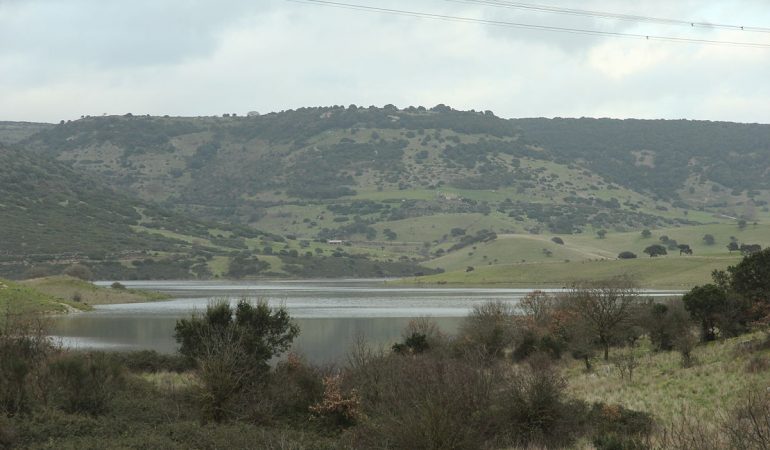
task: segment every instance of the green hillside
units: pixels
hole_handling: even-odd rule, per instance
[[[459,111],[440,105],[434,108],[354,107],[304,108],[259,116],[185,117],[116,116],[92,117],[14,134],[19,151],[4,150],[5,176],[1,187],[23,214],[4,216],[8,237],[21,236],[16,247],[4,251],[16,255],[65,252],[67,246],[85,254],[134,250],[153,251],[152,259],[174,259],[162,276],[328,276],[327,267],[369,267],[363,272],[385,275],[426,272],[415,265],[450,271],[493,266],[613,259],[624,250],[642,257],[644,248],[665,236],[678,244],[689,244],[696,256],[728,257],[727,242],[770,245],[770,176],[770,126],[711,122],[586,119],[502,119],[489,112]],[[122,259],[99,274],[144,277],[159,273],[152,261],[135,265]],[[58,230],[79,230],[69,239],[52,239],[51,228],[36,224],[54,224]],[[41,187],[30,181],[50,171],[62,174]],[[95,186],[111,186],[121,192],[119,201],[113,192]],[[708,246],[701,240],[710,233],[717,242]],[[643,239],[639,232],[652,229],[652,238]],[[550,240],[555,235],[563,239],[563,246]],[[598,230],[606,230],[605,239],[597,239]]]

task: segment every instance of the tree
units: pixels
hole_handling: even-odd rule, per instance
[[[719,316],[725,309],[727,298],[725,291],[715,284],[708,284],[701,286],[697,286],[684,295],[682,299],[686,309],[694,319],[700,323],[702,339],[705,341],[712,341],[716,339],[716,332]]]
[[[746,256],[751,255],[758,253],[762,250],[761,245],[757,244],[741,244],[739,248],[740,251],[742,255]]]
[[[653,244],[644,249],[644,253],[649,255],[651,257],[655,257],[663,255],[667,255],[667,253],[666,248],[661,245],[657,244]]]
[[[741,295],[755,302],[760,301],[764,303],[770,303],[770,248],[751,254],[743,258],[741,262],[734,266],[729,267],[727,271],[729,275],[729,285],[732,290]]]
[[[739,246],[737,242],[735,241],[731,241],[727,246],[727,248],[731,254],[733,251],[737,251],[739,250]]]
[[[606,237],[607,231],[603,229],[601,229],[597,231],[597,235],[599,239],[603,239]]]
[[[586,283],[574,286],[570,290],[568,294],[568,303],[573,312],[588,328],[604,350],[604,359],[609,360],[609,348],[612,342],[616,339],[618,334],[627,323],[630,317],[631,309],[638,296],[638,292],[634,284],[626,278],[618,278],[601,282]]]
[[[180,345],[179,353],[195,362],[200,380],[200,399],[205,416],[218,422],[227,418],[228,404],[240,394],[260,381],[269,370],[269,360],[287,351],[299,331],[298,326],[293,322],[284,308],[271,309],[264,301],[252,302],[245,300],[239,301],[234,310],[226,299],[209,304],[204,315],[193,314],[191,318],[178,320],[175,327],[175,338]]]
[[[550,240],[553,242],[560,245],[564,245],[564,241],[563,240],[561,237],[554,237]]]
[[[741,230],[746,228],[747,224],[747,221],[743,219],[740,219],[738,222],[738,226]]]
[[[713,235],[709,234],[705,234],[702,239],[705,245],[714,245],[715,243],[715,238]]]
[[[496,358],[503,357],[505,349],[513,343],[514,321],[515,311],[508,303],[498,302],[489,302],[474,306],[469,316],[465,318],[461,326],[458,339],[461,345],[469,349],[474,349],[487,357]]]
[[[637,255],[632,252],[628,251],[624,251],[620,253],[619,252],[618,258],[621,259],[633,259],[637,258]]]
[[[694,253],[688,244],[680,244],[676,247],[679,249],[680,255],[681,256],[682,254],[691,255]]]
[[[646,229],[641,232],[641,234],[642,238],[646,238],[644,239],[650,238],[652,234],[650,230],[648,229]]]

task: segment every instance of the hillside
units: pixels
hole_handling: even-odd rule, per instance
[[[87,266],[97,279],[210,277],[222,275],[236,278],[265,272],[286,276],[292,271],[318,273],[325,257],[321,248],[310,257],[299,258],[300,242],[290,243],[283,236],[267,233],[248,227],[196,220],[113,190],[108,184],[65,164],[15,146],[0,146],[0,274],[9,277],[40,276],[59,273],[77,261]],[[395,276],[413,274],[424,269],[415,269],[414,264],[382,261],[358,265],[362,276],[390,275]],[[275,248],[276,255],[262,260],[240,253],[258,247],[263,251],[266,247]],[[353,265],[354,257],[367,258],[341,252],[337,262]],[[282,270],[283,260],[288,263]]]
[[[92,117],[43,128],[18,142],[28,158],[36,157],[119,190],[154,213],[175,214],[177,227],[164,226],[154,219],[122,218],[136,236],[219,249],[200,276],[227,276],[230,252],[245,250],[271,265],[262,275],[327,276],[323,265],[284,260],[291,255],[361,254],[378,264],[413,264],[420,261],[435,269],[458,270],[473,267],[615,258],[620,251],[632,251],[642,257],[643,243],[622,236],[637,236],[642,229],[679,236],[672,239],[692,246],[696,255],[729,256],[725,246],[731,237],[742,243],[770,244],[766,223],[770,222],[770,125],[705,122],[590,119],[502,119],[489,112],[459,111],[440,105],[434,108],[356,107],[305,108],[260,116],[186,117],[115,116]],[[181,227],[182,219],[230,225]],[[703,235],[713,233],[718,244],[700,249]],[[758,232],[743,237],[746,226],[737,227],[739,219]],[[254,229],[284,240],[249,235]],[[551,236],[564,236],[565,246],[553,244]],[[343,240],[343,248],[326,245],[326,240]],[[598,230],[606,230],[607,239],[595,239]],[[474,252],[480,244],[490,252]]]

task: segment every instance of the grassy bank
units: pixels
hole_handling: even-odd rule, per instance
[[[128,303],[133,303],[165,300],[170,298],[170,296],[156,292],[136,289],[99,287],[89,282],[72,277],[64,276],[47,277],[25,280],[20,284],[62,301],[67,301],[84,305],[94,305]],[[76,298],[80,300],[74,302]]]
[[[473,271],[459,270],[436,275],[403,279],[400,283],[415,285],[496,285],[558,287],[582,280],[600,280],[622,275],[629,276],[637,281],[643,288],[670,288],[685,289],[710,282],[710,273],[716,269],[723,269],[740,261],[739,257],[722,256],[714,257],[680,257],[641,258],[632,260],[613,260],[525,263],[505,265],[474,267]]]
[[[35,315],[55,313],[64,313],[72,309],[83,310],[89,310],[88,306],[84,304],[64,299],[57,298],[49,294],[40,291],[29,286],[5,280],[0,280],[0,324],[3,323],[7,314],[16,315]]]

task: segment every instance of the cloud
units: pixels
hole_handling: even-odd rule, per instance
[[[770,72],[770,51],[580,36],[374,14],[273,0],[256,1],[234,0],[218,4],[202,1],[149,1],[30,0],[0,2],[0,120],[57,120],[104,113],[206,115],[257,110],[264,112],[305,106],[338,104],[381,105],[392,103],[400,106],[448,104],[458,108],[490,109],[505,117],[558,116],[599,116],[655,118],[694,118],[770,122],[765,76]],[[740,23],[754,25],[770,22],[770,5],[758,0],[735,1],[728,7],[718,0],[670,2],[654,0],[620,8],[616,2],[563,0],[557,4],[568,7]],[[419,2],[419,9],[475,17],[493,17],[599,29],[706,36],[710,39],[769,40],[767,35],[656,27],[631,23],[523,13],[454,2],[435,0]],[[387,8],[418,9],[413,1],[387,1]],[[349,0],[384,6],[371,0]]]

